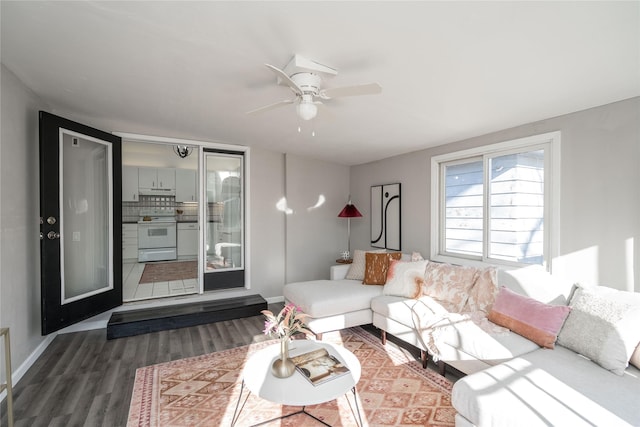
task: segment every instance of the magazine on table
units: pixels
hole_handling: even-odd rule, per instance
[[[321,348],[290,358],[296,366],[297,370],[315,386],[336,378],[340,377],[348,373],[349,369],[333,355],[329,354],[325,348]]]

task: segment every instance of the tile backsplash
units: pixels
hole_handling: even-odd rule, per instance
[[[141,195],[139,202],[122,202],[122,214],[123,222],[137,222],[140,216],[154,212],[158,212],[162,214],[172,214],[176,215],[178,221],[193,221],[197,220],[198,212],[198,205],[193,203],[186,203],[176,202],[174,196],[149,196]],[[182,214],[177,213],[178,210],[182,211]]]

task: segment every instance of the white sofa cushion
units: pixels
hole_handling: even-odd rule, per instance
[[[283,293],[285,299],[298,305],[303,312],[314,318],[326,317],[370,308],[372,299],[382,293],[382,286],[366,286],[355,280],[342,279],[344,280],[320,280],[292,283],[284,286]]]
[[[413,299],[389,295],[382,295],[372,299],[370,303],[371,309],[375,312],[381,315],[392,319],[406,326],[418,329],[420,323],[420,319],[427,319],[448,314],[446,309],[431,297],[422,297],[417,299]]]
[[[498,285],[506,287],[520,294],[525,295],[547,304],[562,304],[566,305],[573,288],[573,283],[561,280],[549,273],[539,266],[529,266],[531,267],[520,268],[509,270],[498,269]]]
[[[452,392],[452,404],[461,416],[477,426],[490,425],[495,427],[530,426],[640,426],[640,406],[637,401],[640,394],[640,370],[630,367],[623,376],[618,376],[564,347],[556,346],[555,350],[541,349],[465,377],[455,383]]]
[[[438,342],[458,349],[465,354],[482,360],[489,364],[495,364],[540,348],[535,343],[519,335],[502,328],[496,328],[499,332],[487,332],[471,320],[465,320],[461,322],[448,322],[445,318],[444,322],[439,322],[440,327],[437,336]],[[450,314],[443,306],[430,297],[422,297],[418,299],[408,299],[401,297],[383,295],[375,298],[371,301],[371,308],[376,313],[415,330],[419,337],[424,325],[431,324],[433,319],[446,317]],[[422,348],[428,349],[431,345],[426,341],[420,344]],[[426,337],[420,337],[417,339],[426,339]]]

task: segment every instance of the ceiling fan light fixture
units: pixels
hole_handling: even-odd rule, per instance
[[[303,100],[298,104],[296,108],[298,116],[302,119],[306,121],[310,120],[316,117],[318,111],[317,107],[314,103],[310,102],[306,102]]]

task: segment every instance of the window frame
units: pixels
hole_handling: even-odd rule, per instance
[[[559,253],[559,235],[560,153],[561,132],[555,131],[496,143],[431,157],[431,210],[430,247],[431,259],[435,261],[479,266],[494,265],[509,267],[524,267],[539,266],[539,264],[522,263],[489,257],[490,244],[489,239],[489,190],[490,172],[487,167],[490,158],[506,155],[544,149],[544,234],[543,257],[542,267],[551,272],[552,261]],[[445,210],[444,167],[457,164],[480,160],[483,162],[483,229],[482,256],[472,256],[445,251],[445,234],[441,227],[444,223]]]

